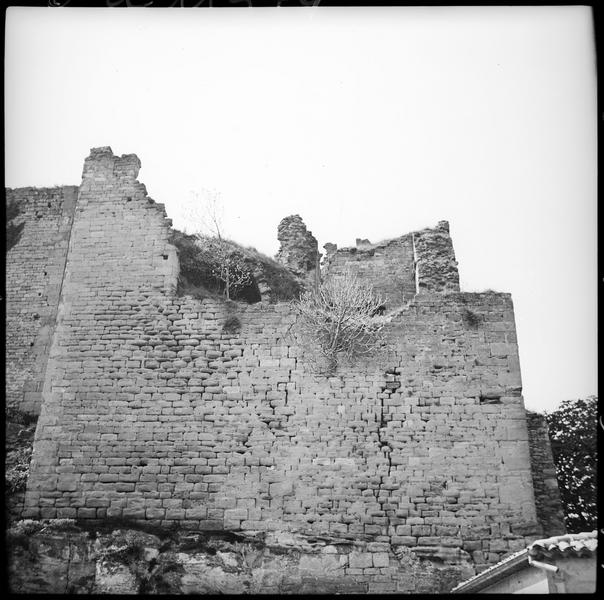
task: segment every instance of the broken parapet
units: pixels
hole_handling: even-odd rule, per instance
[[[419,293],[446,292],[460,292],[459,279],[453,247],[449,233],[448,222],[442,220],[436,227],[406,234],[396,238],[372,244],[367,239],[357,238],[355,247],[338,248],[336,244],[328,243],[324,245],[326,254],[323,263],[323,273],[325,277],[340,276],[346,271],[352,271],[362,280],[370,284],[383,301],[386,307],[392,307],[403,304]]]
[[[111,147],[107,146],[92,148],[89,156],[85,159],[82,177],[84,179],[93,178],[98,181],[106,177],[113,177],[128,176],[134,179],[137,177],[141,167],[141,163],[136,154],[126,154],[119,157],[113,154]]]
[[[308,278],[309,274],[315,271],[319,257],[318,248],[318,243],[312,232],[308,231],[302,219],[299,215],[293,215],[283,218],[278,227],[278,235],[277,237],[281,244],[280,248],[275,258],[297,275],[303,278]]]
[[[413,233],[413,244],[415,257],[417,292],[460,292],[458,269],[451,238],[449,234],[449,223],[445,221],[440,221],[435,228],[429,228]]]
[[[326,255],[323,264],[322,274],[325,278],[340,277],[349,272],[353,273],[359,280],[371,286],[384,305],[388,309],[404,304],[416,294],[413,245],[410,233],[401,237],[371,245],[367,240],[358,239],[356,246],[339,248],[334,244],[325,244]]]

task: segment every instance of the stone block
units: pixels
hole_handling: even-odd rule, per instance
[[[145,519],[145,510],[142,506],[141,508],[124,508],[122,511],[122,517],[125,519]]]
[[[157,507],[151,507],[146,509],[145,514],[145,519],[162,519],[166,517],[166,513],[165,509]]]
[[[416,536],[428,536],[432,533],[432,529],[430,525],[415,525],[411,527],[411,535]]]
[[[57,508],[51,507],[41,507],[39,513],[41,518],[44,519],[53,519],[57,517]]]
[[[351,568],[365,569],[366,568],[372,567],[373,563],[372,557],[372,553],[366,552],[360,552],[354,551],[349,554],[348,559],[348,563]]]
[[[417,538],[410,536],[392,536],[391,538],[393,546],[394,545],[409,546],[413,546],[417,545]]]
[[[197,522],[197,525],[201,531],[221,531],[224,529],[222,520],[214,520],[202,519]],[[187,515],[187,519],[189,518]]]
[[[372,559],[374,567],[388,567],[390,559],[388,552],[380,552],[372,554]]]
[[[207,511],[206,507],[194,507],[196,508],[186,509],[185,512],[186,519],[205,519],[207,515]]]
[[[73,475],[59,475],[56,488],[58,491],[69,492],[75,492],[78,488],[79,476]]]

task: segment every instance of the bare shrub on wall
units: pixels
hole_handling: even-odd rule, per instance
[[[306,292],[298,301],[293,303],[293,309],[297,317],[292,332],[298,346],[302,348],[305,357],[315,371],[330,375],[336,371],[339,361],[343,359],[349,361],[370,353],[380,344],[380,332],[388,319],[378,315],[382,308],[382,300],[373,291],[371,286],[361,281],[348,270],[344,275],[332,278],[320,285],[318,289]]]

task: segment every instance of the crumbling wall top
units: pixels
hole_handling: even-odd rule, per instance
[[[120,157],[114,155],[111,147],[107,146],[92,148],[90,151],[90,155],[85,159],[83,173],[82,175],[83,179],[104,177],[111,176],[130,176],[135,180],[141,168],[141,162],[136,154],[125,154]]]
[[[278,261],[282,263],[299,276],[304,277],[316,268],[317,260],[319,256],[317,240],[307,228],[300,216],[296,214],[283,218],[278,227],[278,240],[282,243],[276,257]]]
[[[449,221],[439,221],[435,228],[428,228],[413,233],[413,242],[415,257],[416,279],[419,292],[438,292],[447,293],[460,291],[458,268],[451,238],[449,232]]]
[[[325,276],[337,276],[350,269],[360,278],[370,283],[385,301],[387,305],[398,305],[407,301],[417,293],[447,293],[460,291],[457,264],[449,231],[449,222],[444,220],[438,222],[435,227],[405,234],[399,237],[372,243],[368,239],[356,238],[356,246],[338,248],[336,244],[328,243],[324,245],[326,255],[323,264],[323,272]]]

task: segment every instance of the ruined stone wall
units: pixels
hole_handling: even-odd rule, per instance
[[[415,296],[416,290],[414,255],[412,234],[408,234],[380,244],[361,244],[357,247],[337,249],[335,245],[329,244],[325,245],[326,255],[324,270],[324,277],[336,277],[341,275],[346,271],[351,271],[362,281],[368,283],[384,301],[385,306],[389,309],[405,303]]]
[[[367,240],[357,240],[357,246],[338,249],[336,245],[330,243],[325,245],[326,253],[324,268],[324,277],[340,277],[345,271],[351,271],[361,280],[370,284],[383,300],[387,309],[403,304],[411,299],[419,292],[460,292],[459,277],[448,222],[442,221],[434,228],[429,228],[376,244],[372,244]]]
[[[413,234],[413,238],[416,266],[416,273],[418,288],[418,292],[460,292],[459,277],[451,238],[449,234],[449,225],[447,221],[440,221],[434,229],[427,228]]]
[[[566,531],[564,517],[551,446],[547,421],[545,415],[528,411],[527,416],[533,483],[535,493],[537,516],[544,533],[549,536],[563,535]]]
[[[309,272],[315,271],[319,257],[317,240],[307,228],[299,215],[292,215],[285,218],[279,223],[277,237],[280,242],[280,246],[276,259],[283,264],[300,277],[306,278]]]
[[[245,305],[175,296],[178,263],[162,205],[154,204],[136,178],[140,164],[134,154],[115,158],[109,148],[94,149],[86,162],[74,220],[60,307],[47,371],[23,516],[34,518],[75,518],[82,521],[117,519],[208,533],[227,531],[276,537],[281,548],[292,549],[302,571],[300,548],[314,539],[334,548],[313,556],[322,583],[309,585],[307,591],[358,584],[361,591],[445,591],[474,569],[481,569],[520,547],[538,531],[512,304],[509,294],[420,294],[412,298],[388,329],[384,348],[362,364],[342,366],[332,378],[312,375],[287,332],[294,319],[285,303]],[[435,565],[447,573],[434,576]]]
[[[11,223],[21,229],[17,244],[8,250],[6,258],[6,406],[36,415],[40,409],[41,393],[51,340],[55,324],[61,284],[78,188],[74,186],[51,188],[23,188],[6,190],[6,202],[18,205],[19,214]]]

